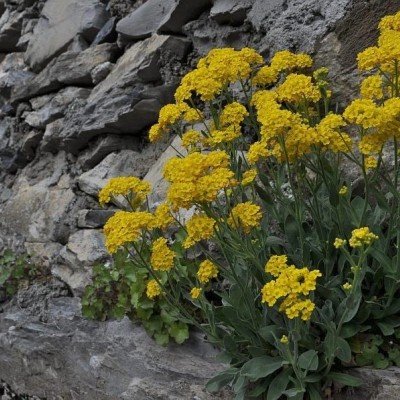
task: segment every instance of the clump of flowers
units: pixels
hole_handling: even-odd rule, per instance
[[[239,398],[262,396],[276,399],[285,397],[317,399],[335,381],[355,386],[359,383],[353,376],[344,376],[347,368],[358,359],[356,343],[363,337],[380,333],[397,346],[399,279],[397,268],[400,237],[399,155],[400,109],[400,13],[382,19],[378,44],[358,54],[358,67],[367,74],[360,84],[360,95],[342,110],[331,105],[332,94],[329,88],[329,69],[313,69],[312,57],[284,50],[276,53],[268,63],[253,49],[215,49],[198,61],[197,67],[183,78],[175,93],[175,103],[162,107],[157,123],[148,131],[151,143],[177,134],[186,152],[169,159],[162,172],[168,185],[165,201],[153,209],[148,205],[149,185],[135,178],[124,177],[111,180],[100,193],[100,202],[105,205],[123,195],[130,210],[117,211],[104,226],[107,249],[131,263],[115,275],[127,276],[119,300],[132,296],[131,304],[138,304],[138,292],[146,294],[144,307],[136,313],[153,329],[169,321],[168,332],[155,336],[162,344],[166,335],[173,334],[180,341],[187,337],[187,323],[203,330],[208,340],[220,348],[230,368],[211,381],[208,389],[213,390],[229,384]],[[147,309],[159,309],[159,320],[150,319]],[[354,170],[362,178],[354,183]]]

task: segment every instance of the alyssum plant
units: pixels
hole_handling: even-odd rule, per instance
[[[158,123],[150,129],[149,138],[153,142],[171,134],[179,135],[186,152],[168,161],[164,168],[164,177],[170,183],[166,200],[154,210],[148,210],[146,198],[151,191],[149,184],[134,177],[113,178],[100,192],[100,202],[104,204],[124,200],[128,209],[117,211],[104,227],[108,251],[126,261],[119,273],[125,276],[132,302],[137,301],[134,271],[139,271],[147,286],[140,289],[148,302],[159,307],[156,316],[162,323],[180,324],[175,333],[189,324],[205,332],[207,339],[222,350],[221,359],[231,367],[208,383],[208,390],[215,391],[228,384],[232,387],[237,399],[321,399],[334,382],[353,387],[360,383],[345,371],[356,364],[363,337],[383,336],[389,353],[398,345],[396,330],[400,325],[400,256],[400,220],[398,142],[400,135],[400,13],[382,19],[377,47],[368,48],[357,56],[359,69],[367,72],[361,84],[361,96],[348,105],[342,114],[332,113],[326,68],[312,70],[312,59],[307,55],[282,51],[275,54],[268,65],[254,49],[215,49],[199,61],[197,67],[183,78],[175,94],[176,103],[161,108]],[[354,191],[348,169],[357,170],[362,182]],[[183,221],[182,210],[191,210],[193,216]]]

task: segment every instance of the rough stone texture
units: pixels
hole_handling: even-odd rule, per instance
[[[81,52],[76,52],[72,51],[63,54],[48,64],[45,69],[36,76],[26,85],[21,87],[17,87],[13,92],[13,101],[19,101],[32,98],[39,95],[53,92],[65,86],[71,85],[92,86],[92,70],[99,65],[115,59],[117,51],[116,45],[106,43],[93,47]]]
[[[54,57],[65,51],[76,35],[82,34],[85,39],[92,41],[107,20],[108,14],[105,9],[104,4],[97,0],[48,0],[45,4],[40,18],[34,30],[33,36],[29,43],[25,56],[27,62],[33,70],[40,70]]]
[[[198,57],[214,47],[256,47],[268,58],[277,50],[286,48],[314,53],[317,66],[328,65],[334,90],[342,93],[334,99],[340,107],[353,97],[358,80],[355,70],[356,53],[373,42],[377,36],[377,23],[382,16],[400,10],[400,0],[385,1],[379,0],[200,0],[0,0],[0,253],[5,247],[31,254],[37,262],[46,266],[62,281],[65,293],[46,296],[42,287],[24,293],[24,300],[10,305],[0,317],[0,380],[5,380],[18,392],[42,395],[49,399],[113,398],[130,399],[209,399],[201,388],[205,377],[214,374],[214,365],[194,355],[189,346],[178,349],[162,350],[155,346],[138,327],[133,327],[128,321],[99,323],[84,321],[79,315],[78,298],[64,297],[67,293],[79,297],[90,280],[93,263],[107,261],[100,229],[114,208],[100,209],[96,194],[109,177],[119,175],[144,177],[155,187],[149,203],[154,206],[163,199],[167,187],[162,178],[162,164],[177,153],[166,142],[149,145],[145,139],[149,126],[155,122],[161,106],[171,101],[173,92],[181,76],[196,63]],[[361,374],[374,383],[359,392],[359,399],[388,398],[398,391],[397,370],[381,373],[364,370]],[[169,138],[175,148],[180,148],[179,139]],[[30,295],[36,306],[25,305]]]
[[[120,21],[117,25],[117,30],[124,38],[134,40],[146,38],[157,32],[180,33],[184,24],[190,20],[195,18],[210,4],[210,0],[197,0],[194,2],[190,0],[147,0],[144,4]]]
[[[215,0],[213,6],[210,11],[210,17],[216,21],[221,24],[226,24],[239,25],[244,22],[247,16],[247,12],[251,7],[255,0]]]
[[[23,392],[52,399],[96,399],[100,400],[129,399],[173,399],[180,400],[197,399],[206,400],[214,398],[229,399],[223,395],[216,397],[206,394],[203,387],[205,381],[220,370],[221,366],[213,361],[214,349],[195,338],[183,346],[158,347],[147,335],[141,327],[133,324],[126,318],[120,321],[110,321],[100,324],[80,318],[80,303],[78,298],[65,297],[66,289],[56,283],[52,283],[50,288],[37,285],[21,293],[0,315],[0,364],[1,378],[13,387],[18,387]]]

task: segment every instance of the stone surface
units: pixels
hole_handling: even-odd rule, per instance
[[[77,225],[80,228],[101,228],[114,213],[114,210],[91,210],[85,209],[78,212]]]
[[[210,11],[210,17],[216,21],[221,24],[225,24],[238,25],[244,22],[247,16],[247,12],[251,7],[255,0],[215,0],[213,6]]]
[[[29,43],[25,56],[27,62],[33,70],[37,71],[41,69],[53,58],[65,51],[76,35],[82,34],[85,39],[92,41],[109,17],[104,4],[97,0],[48,0],[45,4],[40,18],[34,30],[33,36]]]
[[[88,97],[90,93],[90,89],[75,87],[67,87],[59,92],[54,96],[42,107],[34,111],[25,114],[25,122],[29,125],[36,128],[44,128],[51,122],[64,116],[65,111],[72,102],[77,99],[84,99]]]
[[[93,42],[92,41],[92,45],[95,45],[108,42],[111,43],[116,41],[118,36],[116,30],[116,25],[117,21],[116,17],[113,17],[108,20],[97,34]]]
[[[189,42],[183,38],[161,35],[155,35],[150,38],[133,45],[118,61],[109,75],[95,87],[80,113],[73,112],[65,122],[64,127],[58,134],[67,151],[75,151],[84,146],[95,136],[106,133],[116,133],[137,134],[156,121],[160,107],[172,100],[173,91],[176,85],[174,78],[170,77],[173,82],[166,82],[162,85],[159,60],[163,54],[173,55],[179,59],[184,58],[188,49]]]
[[[117,53],[117,47],[112,44],[107,43],[92,47],[82,52],[68,52],[61,55],[48,64],[45,69],[32,79],[27,85],[16,88],[13,92],[13,101],[19,101],[32,98],[40,95],[53,92],[65,86],[71,85],[92,86],[92,70],[99,65],[109,61],[114,61]]]
[[[91,72],[92,81],[94,85],[96,85],[100,82],[106,78],[113,68],[114,64],[108,61],[103,63],[96,66]]]
[[[222,369],[214,360],[215,350],[194,337],[191,341],[182,346],[171,345],[167,348],[160,347],[154,343],[140,326],[133,324],[126,318],[120,321],[109,321],[102,323],[85,320],[80,317],[80,299],[65,296],[68,292],[63,286],[56,283],[51,283],[44,286],[37,285],[22,292],[0,315],[0,364],[1,378],[10,384],[13,390],[51,399],[90,399],[103,400],[126,399],[164,399],[189,400],[229,399],[229,396],[211,396],[204,391],[204,382]]]
[[[23,20],[26,13],[21,13],[17,11],[12,11],[8,8],[2,15],[0,19],[0,52],[11,52],[16,51],[17,46],[21,33]]]
[[[143,5],[121,20],[117,25],[117,30],[124,38],[136,40],[148,37],[157,32],[180,33],[184,24],[200,15],[210,4],[210,0],[198,0],[194,2],[190,0],[148,0]]]
[[[110,178],[123,175],[124,176],[135,176],[142,177],[150,166],[148,165],[143,165],[142,159],[140,153],[130,150],[121,150],[123,151],[109,154],[102,162],[92,169],[82,174],[77,180],[79,188],[86,193],[93,196],[97,196],[99,191]]]

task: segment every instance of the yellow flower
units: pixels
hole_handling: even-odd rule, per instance
[[[149,140],[152,143],[159,141],[163,138],[166,133],[166,131],[157,123],[158,124],[154,124],[150,129],[148,134]]]
[[[348,187],[346,186],[342,186],[339,191],[339,195],[344,196],[348,193]]]
[[[101,205],[103,205],[112,201],[112,198],[120,195],[129,197],[132,205],[139,206],[145,201],[146,197],[150,192],[151,188],[149,183],[141,180],[136,177],[117,177],[109,180],[99,193],[99,201]]]
[[[215,146],[222,143],[226,143],[231,142],[241,136],[241,130],[240,126],[231,125],[220,130],[215,129],[211,130],[211,136],[206,139],[205,140],[206,144],[210,145],[211,146]]]
[[[376,67],[382,62],[383,58],[383,53],[381,49],[375,46],[373,47],[369,47],[364,50],[357,55],[358,67],[361,70],[371,70],[371,69]]]
[[[373,156],[369,156],[364,159],[364,165],[367,170],[373,169],[377,168],[378,164],[378,160],[374,157]]]
[[[255,169],[249,169],[243,173],[243,175],[241,183],[244,186],[250,185],[254,181],[257,176],[257,170]]]
[[[255,76],[252,81],[253,84],[259,86],[266,86],[271,85],[277,82],[279,74],[279,72],[277,69],[270,66],[265,66],[261,68],[260,69]]]
[[[342,285],[343,289],[346,291],[350,291],[352,288],[352,284],[351,284],[348,282],[346,282],[346,283]]]
[[[382,99],[383,97],[383,88],[382,90],[383,83],[382,79],[380,75],[373,75],[364,79],[362,83],[361,84],[361,97],[365,99]]]
[[[257,163],[260,159],[268,157],[270,154],[267,149],[265,143],[259,141],[252,144],[249,149],[247,157],[248,157],[248,161],[252,164],[253,164]]]
[[[295,54],[287,50],[276,52],[271,61],[271,67],[278,71],[289,71],[295,69],[300,69],[307,68],[311,67],[313,63],[312,58],[308,55],[304,53]]]
[[[334,247],[338,249],[344,246],[348,242],[345,240],[340,238],[336,238],[333,245],[334,245]]]
[[[167,203],[161,203],[156,209],[154,213],[155,220],[154,225],[157,228],[161,229],[165,229],[171,225],[175,222],[175,220]]]
[[[201,143],[202,137],[201,133],[195,130],[187,130],[182,136],[182,146],[189,150],[191,147],[198,148]]]
[[[202,288],[198,287],[194,287],[193,289],[192,287],[190,294],[193,300],[194,299],[198,299],[202,292]]]
[[[183,244],[183,248],[189,248],[202,240],[210,239],[214,233],[215,220],[205,215],[195,215],[186,223],[186,228],[188,235]]]
[[[167,246],[167,239],[163,238],[158,238],[153,242],[150,263],[154,270],[159,271],[157,270],[164,271],[169,271],[173,268],[174,264],[175,253]]]
[[[249,233],[252,228],[258,227],[262,218],[261,208],[257,205],[249,201],[244,203],[240,203],[234,207],[232,209],[228,218],[228,224],[232,227],[237,228],[241,227],[245,233]]]
[[[288,344],[289,342],[289,340],[287,336],[285,335],[283,335],[280,340],[281,343],[284,344]]]
[[[154,225],[154,217],[151,213],[143,212],[134,211],[136,212],[117,211],[107,222],[104,227],[104,232],[106,240],[105,244],[108,251],[112,254],[116,252],[120,247],[136,241],[140,236],[142,229],[152,229]]]
[[[210,279],[215,278],[218,276],[218,269],[216,265],[210,261],[208,260],[204,260],[199,266],[199,268],[197,272],[197,276],[200,282],[200,283],[204,284],[208,282],[209,282]]]
[[[248,116],[249,114],[246,108],[241,104],[237,102],[233,102],[225,106],[221,113],[220,118],[220,122],[222,127],[235,126],[239,126],[243,122],[244,118]]]
[[[305,75],[292,73],[288,75],[286,79],[277,89],[277,93],[280,101],[285,101],[299,103],[306,101],[315,102],[319,101],[321,97],[321,93],[318,89],[318,87],[313,84],[311,77]]]
[[[146,290],[146,294],[149,299],[153,299],[158,296],[161,295],[162,291],[161,288],[155,279],[151,279],[153,280],[148,281]]]
[[[378,126],[382,121],[382,114],[380,110],[372,100],[368,99],[355,99],[345,110],[343,115],[350,123],[354,123],[360,125],[366,129]]]
[[[281,273],[284,270],[288,267],[287,260],[287,256],[285,255],[274,255],[269,258],[269,259],[265,266],[265,271],[275,277],[278,277]]]
[[[234,173],[229,168],[230,163],[228,154],[223,151],[212,151],[206,154],[195,152],[183,158],[173,158],[168,161],[164,167],[164,177],[170,184],[167,195],[168,202],[171,204],[173,210],[181,208],[189,208],[196,204],[214,201],[221,190],[226,189],[237,184],[234,178]]]
[[[373,241],[374,241],[380,238],[379,237],[370,231],[369,227],[361,227],[363,228],[359,228],[352,231],[352,235],[349,241],[349,245],[354,248],[358,247],[362,247],[363,245],[367,245],[367,246],[371,245]]]

